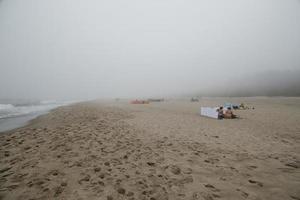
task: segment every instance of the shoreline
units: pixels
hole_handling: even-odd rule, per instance
[[[0,134],[4,134],[7,132],[9,132],[25,126],[30,125],[33,120],[41,116],[46,115],[56,109],[60,107],[63,107],[76,104],[77,103],[62,103],[62,104],[54,106],[54,107],[46,109],[39,111],[35,111],[31,113],[28,113],[15,116],[12,116],[0,119]]]
[[[40,116],[48,114],[48,113],[52,111],[47,111],[39,113],[26,114],[21,116],[5,118],[4,119],[0,119],[0,134],[5,134],[8,132],[10,132],[16,130],[16,129],[24,127],[31,124],[33,119],[34,120]]]
[[[238,120],[216,120],[198,116],[198,106],[215,104],[227,100],[219,98],[215,101],[205,100],[195,103],[176,101],[153,103],[146,105],[132,105],[127,102],[103,101],[84,102],[73,105],[62,106],[32,120],[26,126],[0,134],[0,198],[5,199],[123,199],[177,199],[181,200],[214,199],[294,199],[300,197],[299,190],[300,151],[298,134],[300,127],[298,120],[300,116],[300,99],[249,100],[256,108],[255,110],[235,111],[243,118]]]

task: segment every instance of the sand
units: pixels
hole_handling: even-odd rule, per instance
[[[58,108],[46,115],[39,117],[26,126],[0,135],[0,199],[90,199],[105,200],[122,199],[177,200],[250,199],[254,200],[271,199],[300,199],[300,98],[243,98],[229,99],[211,98],[192,103],[186,100],[173,100],[142,105],[132,105],[125,101],[95,101]],[[240,119],[228,120],[217,120],[199,116],[198,113],[200,106],[215,106],[225,101],[244,102],[256,109],[236,111]]]

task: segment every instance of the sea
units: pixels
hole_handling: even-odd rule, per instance
[[[31,120],[43,114],[45,114],[51,110],[61,106],[67,105],[76,102],[74,101],[70,101],[66,102],[60,101],[23,101],[25,100],[19,101],[14,100],[10,101],[6,100],[7,101],[0,101],[0,133],[6,131],[14,129],[25,125]]]

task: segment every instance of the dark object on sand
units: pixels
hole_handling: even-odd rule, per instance
[[[235,104],[229,103],[225,103],[224,106],[224,108],[228,109],[227,108],[235,109],[239,109],[240,106]]]
[[[218,114],[218,119],[223,119],[224,117],[224,113],[222,105],[221,108],[220,106],[217,110]]]
[[[192,97],[190,101],[193,102],[199,102],[199,99],[194,97]]]
[[[133,104],[149,104],[149,101],[143,100],[134,100],[129,103]]]
[[[162,99],[148,99],[149,102],[164,102],[164,101],[163,97]]]
[[[254,111],[255,107],[250,108],[250,107],[247,106],[243,103],[242,102],[239,106],[239,109],[244,110],[253,109]]]

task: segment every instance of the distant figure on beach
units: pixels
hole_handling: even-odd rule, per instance
[[[224,116],[224,118],[229,119],[237,118],[236,117],[236,115],[234,115],[230,107],[225,111]]]
[[[218,110],[217,108],[218,115],[218,119],[223,119],[224,117],[223,108],[221,105],[221,108],[220,106]]]
[[[239,107],[241,109],[245,109],[245,107],[244,103],[241,103]]]
[[[199,99],[197,98],[192,97],[190,101],[193,102],[199,102]]]

